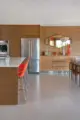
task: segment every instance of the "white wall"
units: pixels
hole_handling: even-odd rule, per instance
[[[80,25],[80,1],[78,0],[0,0],[0,24],[36,24],[47,25],[45,24],[52,25]]]

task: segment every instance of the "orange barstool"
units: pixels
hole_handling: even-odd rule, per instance
[[[18,66],[18,71],[17,76],[18,74],[18,79],[20,79],[20,83],[22,84],[19,84],[23,86],[19,89],[25,89],[26,92],[26,81],[24,77],[28,66],[29,60],[27,60],[27,62],[20,64],[19,68]],[[24,88],[24,86],[25,86],[25,87]]]
[[[18,87],[18,91],[24,90],[23,91],[25,101],[26,99],[26,87],[24,81],[24,77],[26,69],[26,64],[23,63],[21,64],[20,65],[18,68],[17,74],[18,78],[18,83],[19,83]]]
[[[26,64],[22,64],[24,63],[20,64],[20,66],[18,67],[18,71],[17,74],[19,80],[20,78],[20,82],[24,81],[24,79],[23,81],[26,69]]]

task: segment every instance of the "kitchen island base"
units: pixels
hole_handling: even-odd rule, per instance
[[[18,94],[22,92],[23,94],[23,90],[19,91],[18,87],[19,89],[19,80],[17,75],[18,67],[20,64],[26,61],[28,61],[24,58],[10,58],[7,63],[5,60],[0,60],[0,105],[18,105],[19,103],[19,99],[17,99],[21,97],[20,96],[18,96],[22,94]]]
[[[18,81],[17,72],[17,68],[7,67],[8,68],[4,67],[0,67],[0,105],[11,105],[18,104],[18,98],[17,100],[18,92]]]

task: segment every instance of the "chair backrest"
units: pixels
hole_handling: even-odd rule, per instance
[[[26,69],[26,64],[25,63],[21,63],[18,68],[17,75],[18,73],[18,77],[23,76],[24,76]]]
[[[26,64],[26,69],[27,69],[30,59],[31,58],[28,58],[25,64]]]
[[[76,72],[80,74],[80,65],[77,65],[76,68]]]
[[[18,68],[18,77],[23,77],[25,73],[29,63],[30,58],[28,58],[28,59],[25,63],[21,63]]]
[[[72,68],[73,72],[74,71],[76,70],[76,65],[77,64],[73,63]]]
[[[21,63],[18,68],[20,69],[18,70],[23,70],[25,66],[25,63]]]
[[[72,67],[73,63],[71,61],[69,64],[69,70],[72,70]]]

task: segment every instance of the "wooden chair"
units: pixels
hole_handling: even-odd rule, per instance
[[[70,61],[69,66],[69,78],[72,79],[72,65],[73,65],[72,61]]]
[[[77,81],[76,76],[76,66],[77,68],[76,63],[72,63],[72,80],[74,80],[76,82]]]
[[[76,79],[78,86],[80,86],[80,65],[76,65],[76,75]],[[79,75],[79,78],[77,78],[78,77]]]

